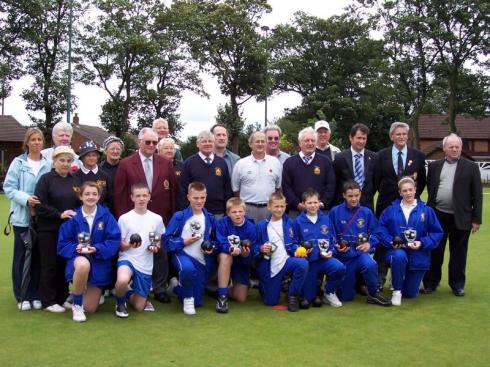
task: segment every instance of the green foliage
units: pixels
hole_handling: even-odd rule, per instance
[[[197,136],[189,136],[187,140],[178,145],[180,145],[181,152],[184,159],[189,157],[194,154],[198,151],[196,144],[197,138]]]

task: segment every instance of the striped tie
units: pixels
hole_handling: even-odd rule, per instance
[[[355,156],[354,177],[355,181],[359,184],[362,189],[364,181],[363,169],[361,163],[361,161],[362,155],[358,153],[359,154],[355,154]]]
[[[309,165],[310,161],[312,158],[311,154],[310,156],[305,156],[307,155],[303,156],[303,160],[306,165]]]

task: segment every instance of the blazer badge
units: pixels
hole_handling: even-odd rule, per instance
[[[294,237],[294,231],[292,227],[290,227],[289,230],[289,235],[290,237]]]
[[[97,180],[96,183],[97,186],[101,188],[105,187],[106,185],[106,180]]]
[[[176,170],[175,173],[176,176],[179,177],[180,177],[182,173],[181,170]]]
[[[425,214],[423,211],[420,215],[420,220],[421,222],[425,222]]]
[[[163,182],[163,186],[165,190],[169,190],[170,189],[170,185],[168,180],[166,178]]]
[[[79,194],[80,192],[80,187],[76,186],[73,186],[72,188],[75,193]]]
[[[97,229],[99,230],[103,230],[104,228],[104,223],[103,221],[99,221],[97,224]]]
[[[357,221],[357,226],[358,228],[362,228],[364,226],[365,222],[363,218],[359,218]]]
[[[320,230],[322,234],[327,234],[328,232],[328,226],[324,224],[325,225],[321,225]]]
[[[321,169],[319,168],[321,167],[315,166],[314,165],[313,172],[315,175],[320,175],[321,173]]]
[[[222,172],[220,168],[219,167],[215,167],[215,175],[220,177],[221,175],[222,177]]]

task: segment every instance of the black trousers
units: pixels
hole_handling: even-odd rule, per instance
[[[40,277],[38,293],[40,300],[42,301],[43,307],[48,307],[54,304],[64,305],[63,304],[68,295],[68,284],[65,279],[65,272],[66,260],[63,258],[57,255],[58,232],[48,231],[50,232],[39,232],[38,237],[38,243],[40,263]]]
[[[157,295],[165,292],[167,284],[167,280],[169,271],[169,265],[168,256],[166,250],[162,248],[159,252],[153,254],[153,266],[152,279],[153,291],[155,295]]]
[[[450,255],[448,268],[449,278],[448,284],[453,290],[458,289],[464,289],[465,283],[465,272],[469,238],[471,230],[461,230],[457,229],[455,223],[453,215],[435,210],[437,216],[444,231],[444,235],[438,247],[431,252],[431,264],[430,268],[425,274],[423,281],[425,287],[435,288],[439,285],[442,275],[442,267],[444,260],[444,254],[447,240],[449,239],[449,249]]]

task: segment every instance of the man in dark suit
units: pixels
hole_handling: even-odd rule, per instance
[[[449,284],[455,296],[464,296],[466,260],[470,233],[476,233],[479,229],[482,218],[482,187],[481,178],[478,166],[474,163],[461,157],[462,147],[462,140],[457,134],[451,134],[443,139],[444,159],[434,161],[429,164],[427,181],[428,197],[428,204],[435,209],[436,214],[444,230],[444,235],[438,248],[432,251],[431,266],[424,276],[422,292],[427,294],[435,291],[441,280],[441,269],[443,264],[446,242],[449,237],[450,258],[448,267],[449,275]]]
[[[374,192],[378,191],[378,196],[376,206],[376,216],[379,218],[383,210],[391,204],[395,199],[399,198],[398,181],[405,176],[410,176],[416,183],[416,194],[418,198],[424,189],[426,182],[425,156],[422,152],[407,145],[408,141],[409,125],[402,122],[395,122],[390,126],[389,135],[393,145],[383,149],[378,152],[375,157],[374,172]],[[377,260],[380,286],[384,285],[386,279],[387,267],[384,261],[384,251],[382,246],[378,246],[375,251],[374,259]]]
[[[177,189],[176,179],[171,161],[154,153],[158,142],[158,135],[150,128],[143,128],[138,135],[139,151],[121,161],[116,174],[114,188],[114,205],[116,218],[130,211],[134,206],[130,198],[131,186],[136,183],[143,182],[147,183],[150,188],[151,196],[148,209],[161,216],[167,225],[175,209],[175,200]],[[165,287],[168,271],[167,252],[163,249],[154,255],[153,280],[153,286],[155,297],[158,301],[169,302],[170,300],[165,293]]]
[[[337,190],[336,200],[337,204],[343,203],[342,188],[344,183],[353,180],[357,182],[362,187],[361,205],[369,208],[374,211],[373,192],[373,181],[375,153],[365,148],[369,132],[369,128],[360,122],[352,126],[349,136],[351,147],[337,154],[333,163],[337,182],[336,184]]]

